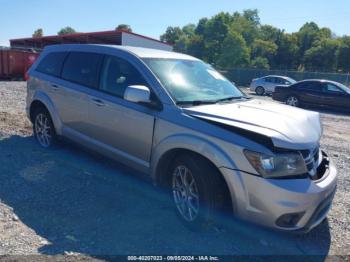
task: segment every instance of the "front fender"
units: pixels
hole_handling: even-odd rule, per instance
[[[55,130],[58,135],[62,135],[62,122],[58,114],[53,102],[49,96],[43,92],[41,91],[36,91],[34,95],[33,96],[32,103],[35,101],[39,101],[44,104],[47,109],[49,112],[53,122],[55,129]]]
[[[153,150],[151,164],[151,174],[153,181],[157,181],[157,168],[163,155],[172,150],[177,149],[181,149],[188,150],[203,156],[211,161],[217,168],[224,167],[236,169],[236,166],[232,159],[219,147],[213,143],[209,141],[204,138],[188,134],[176,134],[178,135],[173,135],[161,140]]]

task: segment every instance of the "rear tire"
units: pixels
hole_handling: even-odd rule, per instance
[[[177,215],[185,226],[192,230],[197,231],[208,228],[211,224],[217,220],[217,212],[225,209],[227,202],[227,195],[225,195],[225,191],[220,178],[220,173],[207,161],[201,157],[190,154],[186,154],[176,158],[169,170],[171,179],[170,180],[170,184],[175,211]]]
[[[40,146],[47,148],[51,147],[56,144],[57,138],[57,137],[53,123],[50,115],[46,108],[40,107],[36,109],[33,115],[33,131],[35,139],[36,139]]]
[[[262,96],[265,94],[265,90],[264,87],[258,86],[260,87],[257,87],[255,91],[257,95]]]

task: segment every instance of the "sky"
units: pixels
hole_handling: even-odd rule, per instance
[[[165,32],[167,26],[181,26],[191,23],[197,23],[201,17],[210,17],[221,11],[230,12],[241,11],[245,9],[254,8],[258,9],[262,24],[270,24],[291,33],[297,31],[305,22],[314,21],[322,27],[330,27],[334,33],[340,36],[345,34],[350,35],[350,0],[344,0],[263,0],[142,0],[94,0],[0,0],[0,45],[9,45],[8,39],[28,37],[38,28],[43,28],[45,35],[55,35],[62,27],[69,26],[80,32],[88,32],[108,30],[112,30],[119,24],[129,24],[134,32],[158,39],[161,34]]]

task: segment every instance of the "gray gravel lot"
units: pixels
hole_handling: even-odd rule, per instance
[[[24,113],[26,91],[24,82],[0,82],[0,255],[43,254],[53,255],[62,254],[104,255],[129,254],[151,255],[168,254],[209,254],[214,255],[235,254],[287,254],[350,255],[350,126],[350,115],[334,112],[323,112],[324,136],[322,140],[322,146],[333,158],[339,170],[339,183],[333,206],[327,220],[307,235],[295,235],[276,232],[228,218],[223,218],[224,226],[215,228],[207,232],[199,233],[190,232],[179,223],[165,194],[152,186],[149,180],[141,175],[114,162],[83,150],[66,142],[52,150],[44,150],[37,145],[32,136],[31,126]],[[267,97],[258,99],[272,100]]]

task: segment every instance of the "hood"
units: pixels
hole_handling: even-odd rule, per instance
[[[275,147],[290,149],[307,149],[312,148],[318,145],[320,138],[322,134],[322,130],[319,113],[305,110],[284,105],[256,100],[249,100],[240,102],[223,104],[205,105],[183,109],[186,114],[194,117],[223,125],[237,128],[268,137],[271,139]]]

